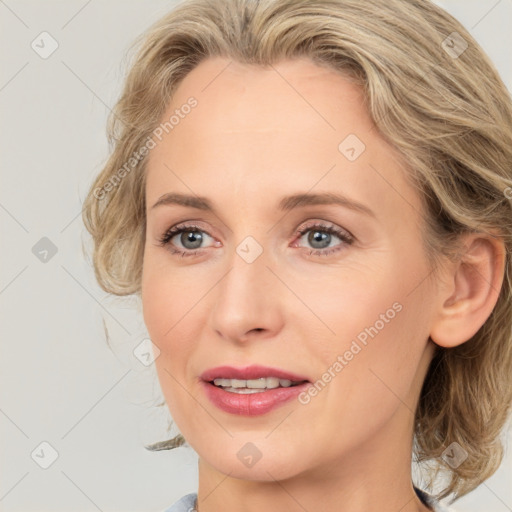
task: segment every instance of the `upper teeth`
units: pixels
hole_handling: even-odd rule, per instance
[[[266,378],[262,378],[246,380],[232,379],[218,378],[213,381],[216,386],[239,388],[244,388],[261,389],[268,388],[270,389],[280,387],[287,387],[291,386],[292,382],[291,380],[281,379],[274,377],[268,377]]]

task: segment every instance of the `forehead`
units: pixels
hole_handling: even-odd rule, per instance
[[[398,196],[390,188],[403,188],[399,169],[400,155],[380,137],[366,109],[364,93],[360,87],[336,71],[303,59],[284,61],[267,68],[245,65],[222,58],[212,58],[202,62],[186,76],[177,88],[161,122],[166,121],[193,97],[198,104],[180,116],[179,120],[150,153],[147,180],[148,202],[158,194],[176,188],[188,193],[187,187],[199,195],[208,195],[208,190],[215,190],[226,198],[236,190],[247,193],[258,185],[264,187],[271,193],[290,189],[290,185],[302,191],[311,189],[317,182],[322,189],[343,188],[344,192],[357,194],[357,190],[367,189],[372,197],[387,193],[395,203]],[[342,152],[355,143],[360,156],[352,161]],[[379,170],[386,175],[385,181],[378,177]]]
[[[365,129],[371,129],[373,126],[364,106],[364,95],[360,87],[333,69],[318,65],[305,58],[289,60],[267,67],[248,65],[217,57],[203,61],[183,79],[176,91],[168,108],[168,113],[184,104],[191,95],[198,100],[198,109],[225,131],[270,131],[280,129],[300,129],[301,125],[294,125],[294,121],[298,120],[319,131],[327,130],[332,132],[346,127],[354,116]],[[347,122],[339,125],[340,113]],[[203,131],[212,132],[205,126]]]

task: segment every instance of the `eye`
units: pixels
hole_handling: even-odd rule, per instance
[[[301,239],[306,237],[306,242],[311,245],[309,255],[327,255],[342,250],[344,246],[351,245],[355,239],[349,232],[337,227],[333,225],[326,225],[320,222],[314,222],[307,225],[296,231],[295,235]],[[213,238],[209,234],[198,226],[189,224],[181,225],[170,227],[159,240],[159,245],[163,247],[168,247],[171,253],[180,255],[182,257],[197,255],[202,249],[207,248],[202,245],[206,238]],[[333,246],[330,244],[337,239],[342,242]],[[176,246],[173,240],[175,237],[180,245]],[[292,245],[299,248],[308,249],[299,245]],[[213,243],[217,245],[218,241]]]
[[[196,254],[198,249],[202,249],[201,245],[206,237],[212,238],[207,232],[194,225],[180,225],[172,227],[164,233],[164,234],[159,240],[159,245],[166,247],[168,246],[171,253],[183,256],[192,256]],[[172,241],[176,237],[181,245],[181,250],[177,250]]]
[[[333,225],[326,225],[320,222],[316,222],[312,224],[309,224],[298,230],[297,229],[296,235],[306,239],[307,243],[311,245],[312,249],[309,254],[312,255],[327,255],[342,250],[344,246],[351,245],[355,239],[350,233]],[[330,245],[333,239],[340,239],[343,243],[333,246]]]

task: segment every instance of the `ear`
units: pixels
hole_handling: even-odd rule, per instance
[[[505,246],[503,241],[500,237],[489,234],[479,233],[463,234],[463,250],[457,262],[450,264],[443,269],[443,278],[438,288],[438,303],[431,327],[430,337],[434,343],[443,347],[450,348],[461,344],[473,337],[489,317],[498,299],[504,277],[505,259]]]

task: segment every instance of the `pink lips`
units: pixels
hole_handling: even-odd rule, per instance
[[[218,367],[207,370],[200,376],[203,380],[202,385],[206,395],[213,404],[224,411],[233,414],[247,416],[254,416],[264,414],[286,403],[296,397],[312,384],[304,377],[274,368],[253,365],[245,368],[237,368],[226,366]],[[262,378],[263,377],[276,377],[280,379],[285,379],[301,383],[293,386],[276,388],[256,393],[242,394],[227,391],[214,385],[212,381],[217,378],[236,379],[245,380]]]

